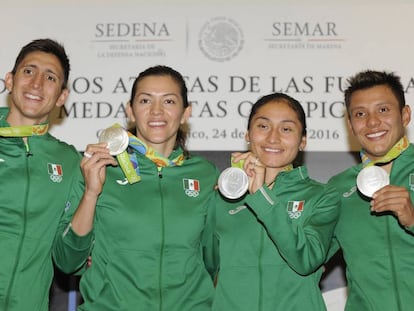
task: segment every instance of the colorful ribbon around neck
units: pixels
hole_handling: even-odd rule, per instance
[[[44,124],[28,126],[4,127],[0,127],[0,136],[7,137],[24,137],[35,136],[39,136],[43,135],[47,133],[49,127],[48,123]]]
[[[134,150],[150,159],[157,167],[159,170],[163,167],[172,166],[180,166],[184,161],[184,155],[181,153],[176,157],[174,159],[170,159],[161,155],[151,147],[146,144],[131,133],[127,131],[129,140],[128,149],[124,151],[120,154],[116,156],[121,168],[130,184],[138,182],[141,180],[139,169],[138,159]],[[114,127],[118,127],[121,125],[115,124]]]
[[[363,167],[367,167],[383,163],[388,163],[392,161],[398,157],[402,152],[408,148],[409,144],[410,144],[407,136],[403,136],[384,156],[379,159],[375,161],[370,160],[363,149],[360,151],[360,155],[363,166]]]

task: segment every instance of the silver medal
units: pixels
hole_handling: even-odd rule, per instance
[[[219,177],[218,182],[218,187],[221,194],[225,197],[229,199],[237,199],[243,196],[247,192],[248,188],[248,184],[249,182],[248,177],[244,170],[240,168],[233,167],[229,167],[222,172]]]
[[[120,127],[111,127],[106,129],[105,129],[100,133],[99,138],[99,142],[104,142],[108,143],[108,147],[111,155],[117,155],[123,152],[127,148],[129,141],[128,135],[125,129],[124,129]]]
[[[358,188],[361,193],[368,197],[372,197],[372,196],[376,191],[389,184],[389,175],[385,170],[378,166],[372,166],[364,168],[360,171],[357,177],[356,183]]]

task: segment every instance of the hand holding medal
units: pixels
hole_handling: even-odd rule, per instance
[[[375,165],[380,163],[383,165],[391,162],[399,156],[403,151],[407,149],[410,143],[407,136],[403,136],[384,156],[377,160],[373,161],[368,157],[363,149],[360,151],[361,160],[364,166],[365,166],[359,173],[356,181],[358,189],[362,194],[368,197],[372,197],[374,193],[385,186],[390,184],[389,176],[387,172],[382,167]]]
[[[108,144],[107,146],[111,155],[116,156],[117,160],[129,183],[134,183],[140,181],[141,179],[134,167],[126,150],[129,144],[129,136],[127,131],[119,125],[116,124],[111,127],[105,129],[100,133],[99,138],[99,142],[105,142]]]

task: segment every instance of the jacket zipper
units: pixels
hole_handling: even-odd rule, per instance
[[[264,233],[264,229],[260,227],[260,239],[259,258],[258,266],[259,268],[259,300],[258,311],[263,310],[263,279],[262,281],[263,275],[262,263],[263,251]]]
[[[23,210],[23,225],[21,239],[18,248],[16,256],[16,260],[13,267],[12,271],[12,275],[9,286],[7,291],[5,303],[5,311],[7,311],[10,303],[11,295],[13,289],[16,276],[16,272],[18,267],[23,246],[24,238],[26,233],[26,229],[27,221],[26,223],[27,215],[28,194],[28,190],[30,185],[29,161],[29,157],[32,155],[30,151],[29,145],[25,142],[26,152],[26,175],[27,179],[25,198]]]
[[[398,284],[397,280],[397,276],[395,262],[395,258],[392,246],[393,245],[391,239],[391,227],[390,220],[391,222],[391,217],[387,216],[386,221],[387,238],[389,247],[388,249],[389,253],[390,259],[391,264],[392,280],[394,291],[395,298],[397,306],[397,310],[396,311],[402,310],[402,305],[400,300]],[[392,172],[393,174],[392,169],[390,173],[390,178],[392,178]]]
[[[387,238],[389,247],[388,248],[390,260],[391,264],[392,280],[394,291],[395,298],[397,306],[398,309],[395,311],[399,310],[403,310],[402,309],[400,298],[398,294],[399,293],[398,284],[396,281],[396,277],[395,264],[394,254],[392,250],[391,232],[390,223],[390,219],[391,218],[387,217],[386,222],[387,234]]]
[[[165,232],[164,215],[164,208],[162,190],[161,179],[163,178],[162,171],[162,167],[157,167],[158,174],[159,180],[159,191],[161,202],[161,244],[160,251],[159,272],[159,310],[161,311],[163,310],[162,279],[163,256],[164,252],[164,236]]]

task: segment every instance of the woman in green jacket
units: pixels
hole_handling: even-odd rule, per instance
[[[285,94],[275,93],[260,98],[253,106],[249,118],[246,139],[250,147],[250,152],[233,154],[233,163],[243,162],[243,168],[248,176],[248,192],[240,199],[219,198],[216,216],[219,245],[220,266],[213,310],[218,311],[238,310],[254,311],[326,310],[320,290],[318,286],[323,269],[323,265],[339,212],[338,194],[324,185],[309,178],[307,170],[304,166],[294,167],[293,163],[298,154],[306,146],[306,125],[305,114],[299,102]]]
[[[180,73],[167,66],[155,66],[144,71],[135,80],[127,110],[129,121],[134,123],[134,129],[129,134],[129,149],[117,155],[118,164],[111,154],[113,142],[108,144],[104,142],[87,146],[81,166],[86,186],[78,185],[68,203],[65,220],[61,225],[61,234],[57,238],[54,256],[59,267],[68,273],[80,269],[91,252],[92,264],[81,277],[80,289],[84,302],[77,310],[109,310],[206,311],[211,309],[214,288],[211,276],[214,270],[212,242],[212,214],[211,204],[218,172],[213,164],[197,156],[189,154],[185,147],[185,134],[181,127],[191,115],[191,107],[187,99],[187,89]]]

